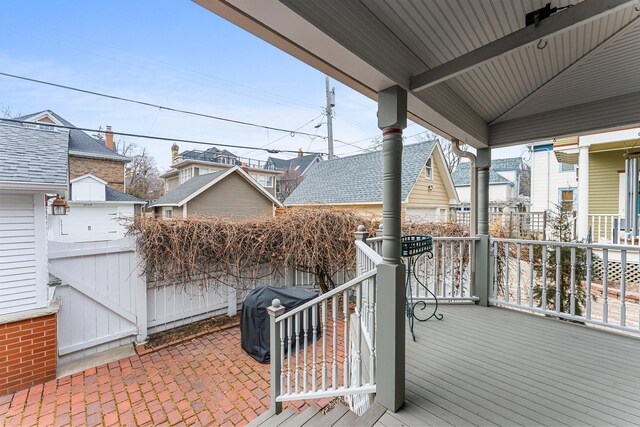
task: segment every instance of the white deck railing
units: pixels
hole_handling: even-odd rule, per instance
[[[491,238],[492,281],[490,302],[494,305],[506,306],[554,316],[570,320],[634,332],[640,332],[640,316],[638,300],[638,286],[640,282],[640,249],[636,246],[576,243],[572,242],[532,241],[511,239]]]
[[[474,245],[478,237],[433,237],[433,249],[431,258],[424,255],[415,258],[415,268],[407,272],[410,282],[412,298],[416,301],[432,301],[436,297],[442,301],[476,301],[473,270],[474,264]],[[382,237],[377,237],[366,240],[375,249],[380,252]]]
[[[278,413],[282,407],[277,404],[284,401],[314,399],[329,397],[374,393],[376,389],[375,373],[376,363],[375,337],[376,319],[376,283],[377,265],[383,260],[364,240],[356,240],[356,278],[288,312],[275,301],[269,311],[271,318],[271,376],[272,410]]]

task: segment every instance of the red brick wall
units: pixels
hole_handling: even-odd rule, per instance
[[[69,161],[69,174],[71,180],[87,174],[91,174],[108,182],[108,186],[119,191],[124,192],[124,163],[122,162],[109,160],[93,159],[80,157],[70,156]]]
[[[0,325],[0,396],[56,378],[57,352],[57,321],[56,314],[49,315]]]

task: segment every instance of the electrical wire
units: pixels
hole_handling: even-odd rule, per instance
[[[261,148],[231,144],[215,143],[204,141],[165,137],[116,131],[110,131],[111,134],[122,136],[157,140],[162,141],[179,142],[213,146],[228,147],[242,149],[261,150],[270,153],[298,153],[294,150],[281,150]],[[54,124],[21,120],[14,119],[2,118],[0,122],[7,122],[31,125],[45,125],[49,127],[71,130],[77,130],[87,132],[106,133],[106,131],[102,129],[96,129],[71,126],[58,125]],[[327,153],[315,152],[310,154],[326,155]]]
[[[147,102],[98,92],[50,82],[12,74],[3,72],[0,72],[0,75],[3,76],[45,85],[78,92],[136,104],[189,115],[227,122],[247,126],[256,127],[281,132],[285,132],[293,135],[298,134],[308,136],[314,136],[313,134],[304,132],[297,132],[293,130],[264,125],[238,120],[221,117],[192,111],[169,107]],[[326,139],[326,136],[319,137]]]
[[[243,153],[246,155],[253,151],[265,148],[287,137],[288,135],[285,134],[278,138],[262,146],[250,151],[246,153]],[[320,114],[299,127],[293,132],[297,132],[301,129],[308,125],[323,115],[321,114]]]

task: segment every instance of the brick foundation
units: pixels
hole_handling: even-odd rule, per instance
[[[57,314],[47,314],[47,315],[0,324],[0,396],[32,386],[55,378],[57,361]]]

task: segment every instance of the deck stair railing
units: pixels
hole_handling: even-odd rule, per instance
[[[356,278],[290,311],[280,305],[280,301],[274,300],[268,311],[270,318],[271,412],[280,413],[283,401],[315,399],[337,396],[350,396],[375,393],[376,389],[375,371],[376,365],[375,335],[376,321],[376,282],[377,266],[383,258],[367,244],[367,233],[360,226],[356,236]]]
[[[558,317],[581,323],[592,324],[608,328],[640,333],[639,287],[640,281],[640,251],[638,246],[588,243],[541,241],[495,238],[491,238],[491,273],[490,304]]]

